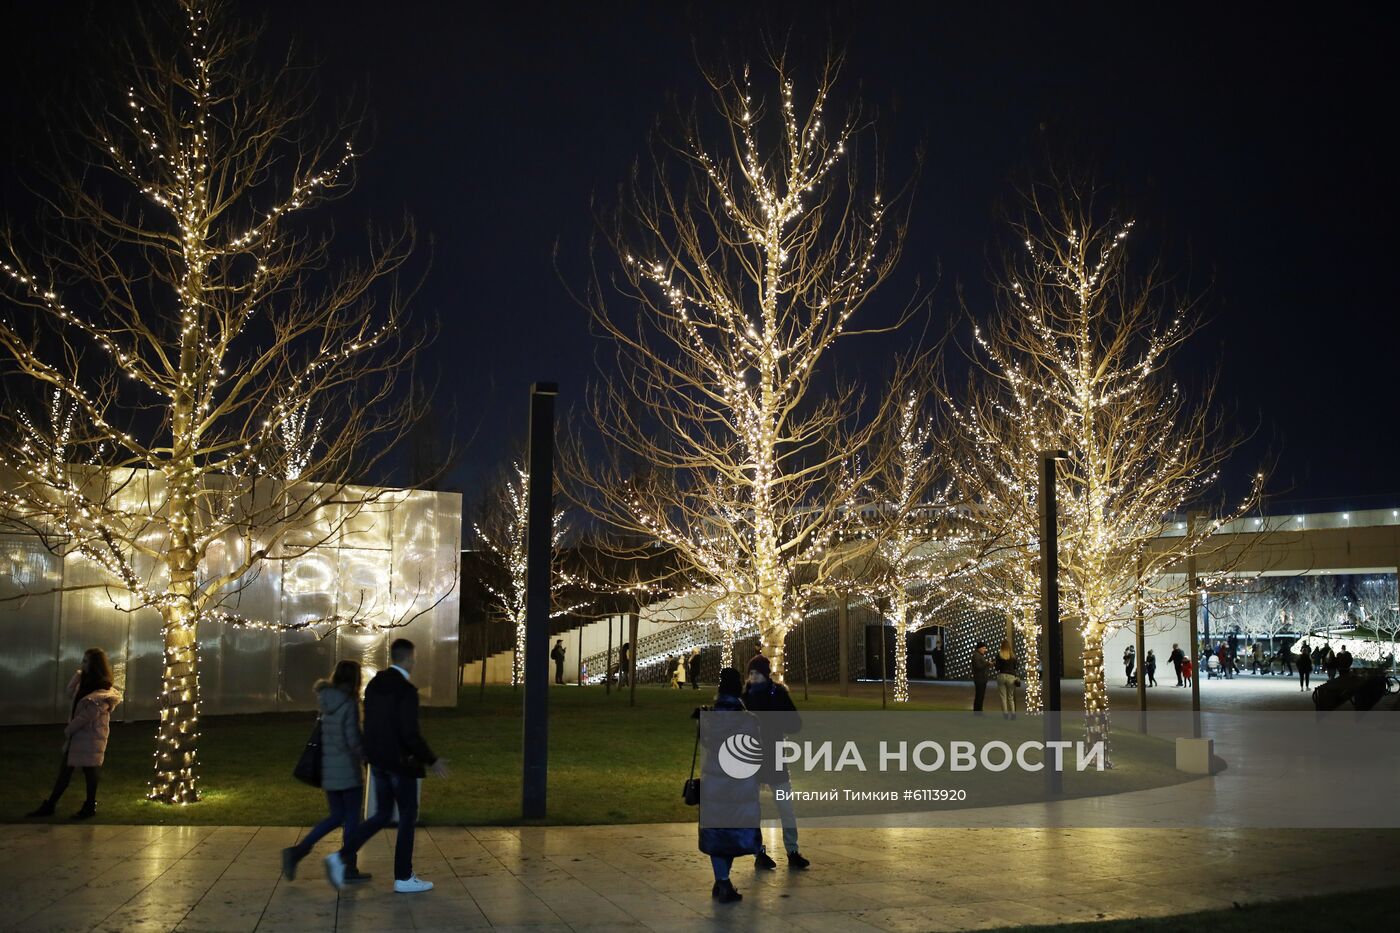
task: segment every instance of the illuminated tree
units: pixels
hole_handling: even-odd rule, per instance
[[[966,596],[965,587],[987,557],[994,537],[981,535],[963,519],[946,478],[941,445],[935,440],[933,423],[924,410],[926,394],[913,387],[906,390],[882,442],[886,450],[883,466],[867,484],[868,501],[860,510],[859,526],[872,543],[871,581],[888,595],[895,647],[895,702],[909,701],[907,636],[929,624],[942,609]]]
[[[572,466],[584,505],[611,525],[674,549],[697,584],[739,602],[753,617],[776,677],[783,677],[785,636],[820,589],[818,568],[858,484],[841,465],[868,446],[881,418],[853,427],[862,397],[850,385],[824,389],[829,377],[817,378],[840,337],[851,333],[851,318],[894,266],[904,234],[878,184],[862,186],[851,151],[861,128],[853,116],[832,130],[824,120],[837,65],[828,62],[804,106],[782,60],[775,63],[778,94],[773,107],[755,95],[748,70],[725,80],[710,78],[720,125],[712,135],[694,118],[682,143],[655,153],[651,178],[635,177],[613,243],[622,264],[618,289],[627,311],[612,309],[598,286],[589,295],[594,322],[614,347],[616,365],[605,374],[593,402],[593,414],[613,458],[605,464],[578,456]]]
[[[1016,228],[1023,248],[1006,262],[995,315],[976,335],[980,376],[986,380],[984,408],[997,408],[1008,420],[1027,419],[1003,451],[993,442],[986,452],[1010,481],[1013,498],[1028,480],[1028,444],[1042,444],[1067,451],[1058,471],[1061,537],[1061,579],[1067,612],[1076,618],[1083,634],[1086,726],[1089,739],[1107,738],[1109,725],[1103,650],[1104,638],[1116,627],[1132,623],[1139,608],[1149,617],[1176,608],[1186,595],[1179,564],[1186,555],[1206,553],[1220,523],[1237,518],[1257,501],[1262,473],[1239,509],[1202,520],[1174,536],[1172,548],[1153,544],[1172,527],[1172,515],[1204,499],[1217,479],[1217,468],[1234,448],[1212,408],[1213,383],[1208,381],[1188,400],[1165,369],[1173,353],[1195,329],[1191,308],[1173,306],[1153,270],[1138,274],[1128,264],[1124,248],[1132,223],[1096,219],[1091,200],[1067,185],[1057,191],[1032,190],[1027,219]],[[981,507],[1000,507],[984,498]]]
[[[1397,577],[1393,574],[1366,576],[1357,583],[1357,606],[1362,625],[1374,632],[1378,639],[1390,641],[1390,653],[1394,655],[1396,638],[1400,636],[1400,606],[1397,602],[1400,596],[1397,592]]]
[[[512,463],[508,477],[500,484],[497,501],[486,518],[474,525],[476,536],[500,566],[481,581],[495,611],[515,628],[515,652],[512,670],[512,685],[523,683],[525,671],[527,552],[529,473],[520,461]],[[562,568],[560,547],[566,531],[564,511],[557,511],[552,518],[551,618],[567,614],[580,607],[562,602],[566,592],[581,582]]]
[[[1329,637],[1334,629],[1350,628],[1349,615],[1351,608],[1344,589],[1336,576],[1323,574],[1306,576],[1291,582],[1287,600],[1287,608],[1300,633],[1307,635],[1321,633]]]
[[[182,804],[199,799],[197,632],[202,621],[277,628],[277,622],[241,617],[235,596],[267,558],[292,560],[339,536],[343,527],[386,496],[349,483],[368,474],[414,420],[419,399],[395,384],[423,340],[405,332],[404,295],[391,283],[413,246],[411,230],[375,238],[367,258],[334,272],[330,232],[312,232],[303,215],[350,190],[357,155],[343,126],[319,138],[306,124],[312,97],[308,72],[287,66],[268,74],[255,61],[256,34],[229,25],[217,4],[185,0],[166,15],[143,21],[121,97],[89,111],[86,157],[75,165],[58,164],[44,200],[40,246],[6,233],[0,243],[6,303],[0,322],[0,348],[9,398],[0,445],[4,517],[34,531],[56,553],[98,566],[109,579],[98,587],[119,611],[155,608],[163,618],[164,662],[151,799]],[[367,621],[364,604],[354,615],[297,622],[330,626]],[[46,412],[25,410],[38,397]]]
[[[1040,632],[1039,521],[1039,451],[1055,448],[1059,433],[1049,429],[1042,396],[1030,386],[998,379],[994,374],[980,379],[974,374],[963,397],[955,400],[947,391],[941,393],[948,419],[946,464],[965,509],[968,532],[986,553],[962,586],[970,602],[984,609],[1003,612],[1022,637],[1022,666],[1026,708],[1029,713],[1041,712],[1043,704],[1039,649]]]

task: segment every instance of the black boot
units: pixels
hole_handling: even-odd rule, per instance
[[[85,801],[80,810],[75,813],[72,818],[76,820],[81,820],[90,818],[95,815],[95,801]]]
[[[55,811],[54,803],[46,798],[37,809],[26,814],[26,818],[38,818],[52,816]]]
[[[284,877],[287,881],[291,881],[295,880],[297,866],[300,860],[295,847],[288,847],[283,849],[281,854],[282,864],[282,872]]]
[[[788,852],[788,862],[790,869],[804,870],[809,867],[810,861],[804,857],[797,851]]]
[[[742,900],[742,896],[734,887],[728,879],[721,881],[716,881],[712,889],[712,898],[722,903],[730,903]]]
[[[759,870],[772,870],[776,869],[776,862],[765,852],[761,851],[755,855],[755,868]]]

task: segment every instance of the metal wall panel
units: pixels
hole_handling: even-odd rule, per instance
[[[314,683],[329,674],[338,659],[353,659],[363,664],[367,678],[388,664],[388,641],[403,635],[418,645],[416,677],[425,704],[448,705],[456,702],[458,601],[457,572],[460,545],[461,495],[418,491],[389,493],[356,514],[328,512],[299,521],[274,554],[234,588],[225,607],[244,618],[288,623],[358,612],[368,625],[344,627],[327,637],[315,631],[281,632],[204,621],[199,632],[201,705],[204,714],[314,709]],[[68,717],[62,690],[88,646],[107,650],[125,699],[115,715],[123,720],[155,718],[163,658],[162,619],[154,609],[131,610],[131,596],[107,584],[99,567],[74,555],[60,561],[26,535],[0,535],[0,597],[61,584],[69,591],[0,608],[7,635],[0,648],[0,723],[56,722]],[[267,539],[249,542],[233,537],[212,544],[200,574],[206,578],[240,565],[247,547],[265,548]],[[121,475],[122,499],[127,507],[163,502],[161,480]],[[164,584],[157,564],[144,558],[136,568],[153,588]],[[263,484],[253,493],[261,505],[277,494],[274,484]],[[153,524],[143,543],[160,548],[160,526]],[[403,629],[375,628],[422,613]],[[313,544],[312,552],[282,559]]]
[[[56,593],[9,601],[26,593],[52,590],[62,582],[61,561],[32,537],[17,535],[0,535],[0,601],[0,625],[4,631],[3,649],[0,653],[0,721],[35,722],[50,720],[57,715],[55,688],[61,690],[71,673],[61,677],[58,659],[60,595]]]

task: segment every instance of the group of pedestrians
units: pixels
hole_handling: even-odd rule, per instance
[[[700,827],[699,850],[710,857],[714,878],[712,897],[723,904],[743,900],[730,878],[734,859],[753,854],[757,870],[775,870],[778,864],[763,846],[760,828],[760,794],[763,787],[771,789],[779,814],[788,867],[792,870],[804,870],[811,864],[799,851],[798,832],[787,772],[778,768],[775,753],[778,741],[801,728],[801,719],[786,687],[773,679],[769,658],[759,654],[750,661],[746,679],[733,667],[723,668],[711,710],[724,715],[717,728],[705,730],[708,754],[701,771],[705,805],[719,806],[737,825],[730,827]],[[745,778],[732,777],[721,765],[715,749],[725,738],[744,733],[762,742],[762,761],[757,772]],[[763,713],[756,718],[749,713]]]
[[[974,691],[973,712],[980,716],[984,711],[985,693],[990,680],[995,676],[1003,719],[1016,719],[1016,689],[1022,685],[1019,676],[1019,663],[1009,639],[1004,639],[995,657],[989,656],[987,643],[979,641],[975,646],[972,657],[972,670]]]
[[[667,659],[668,679],[668,685],[673,688],[681,689],[685,687],[688,682],[692,689],[699,689],[699,660],[700,650],[697,646],[691,652],[672,657]]]
[[[1125,650],[1123,657],[1125,673],[1125,686],[1132,687],[1137,686],[1139,676],[1144,677],[1146,687],[1158,687],[1155,677],[1155,673],[1157,666],[1157,658],[1153,649],[1148,649],[1142,663],[1140,675],[1137,669],[1136,647],[1130,644]]]
[[[394,858],[394,892],[417,893],[432,890],[433,883],[417,877],[412,864],[418,808],[418,780],[430,773],[445,778],[449,773],[445,760],[437,757],[419,731],[419,693],[411,678],[415,660],[414,643],[401,637],[390,644],[390,666],[374,676],[364,690],[362,729],[360,705],[361,668],[353,661],[339,661],[330,680],[317,685],[321,732],[321,786],[327,798],[329,814],[296,844],[282,851],[282,871],[288,881],[295,878],[298,865],[317,842],[339,826],[342,832],[341,846],[323,861],[327,877],[333,887],[369,880],[370,875],[358,870],[357,853],[372,837],[390,823],[397,807],[397,834]],[[359,821],[366,765],[374,785],[375,811],[367,820]]]

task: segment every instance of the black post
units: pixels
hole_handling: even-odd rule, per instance
[[[1059,796],[1062,792],[1062,777],[1060,772],[1050,766],[1051,756],[1048,743],[1061,741],[1061,681],[1063,674],[1063,639],[1061,626],[1058,581],[1058,520],[1056,494],[1056,463],[1067,456],[1062,450],[1041,451],[1039,469],[1041,601],[1042,620],[1046,641],[1046,657],[1044,736],[1047,747],[1045,762],[1046,790],[1049,796]]]
[[[584,625],[580,625],[578,631],[578,642],[576,662],[576,675],[577,685],[583,686],[583,657],[582,653]]]
[[[1136,626],[1135,641],[1137,684],[1137,697],[1139,705],[1139,731],[1144,734],[1148,733],[1147,700],[1147,681],[1145,667],[1146,660],[1145,645],[1145,620],[1142,599],[1142,557],[1140,552],[1137,559],[1135,602],[1135,618]]]
[[[636,668],[637,662],[639,635],[639,616],[638,612],[631,612],[628,617],[629,632],[630,642],[632,646],[629,656],[628,666],[629,686],[629,706],[635,706],[635,702],[637,678]]]
[[[881,618],[881,689],[882,709],[887,709],[887,680],[888,676],[887,663],[887,653],[888,649],[886,632],[887,628],[884,618]]]
[[[809,660],[807,640],[807,627],[810,622],[810,618],[801,621],[802,629],[802,641],[804,669],[803,671],[804,689],[804,701],[809,700]]]
[[[838,658],[839,692],[842,697],[849,696],[849,656],[850,640],[849,617],[849,597],[848,593],[843,592],[838,607]]]
[[[525,680],[523,729],[522,818],[542,819],[546,814],[548,764],[549,638],[552,580],[554,451],[554,401],[559,389],[554,383],[536,383],[531,388],[529,425],[527,533],[526,538],[526,645],[521,670]]]
[[[613,644],[612,637],[613,632],[612,627],[613,618],[609,616],[606,621],[607,631],[607,649],[604,667],[604,673],[605,695],[610,695],[611,689],[611,665],[613,652],[612,649]]]
[[[481,652],[482,656],[481,665],[480,690],[479,697],[484,699],[487,676],[487,663],[489,648],[489,639],[488,635],[489,623],[489,617],[483,615],[481,626]]]

